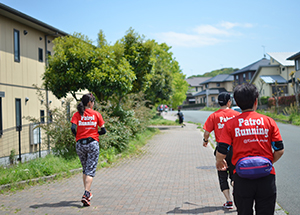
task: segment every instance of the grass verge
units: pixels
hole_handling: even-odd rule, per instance
[[[61,157],[55,156],[51,154],[43,158],[39,158],[34,160],[29,161],[25,163],[21,163],[7,167],[0,167],[0,192],[3,193],[7,191],[13,191],[23,189],[27,186],[31,186],[38,183],[43,183],[49,180],[55,180],[63,178],[67,178],[81,171],[81,165],[78,157],[71,159],[67,160]],[[131,140],[129,144],[127,149],[120,154],[113,148],[107,149],[105,150],[101,149],[99,155],[99,160],[98,169],[106,167],[119,160],[125,158],[138,155],[142,153],[142,148],[147,142],[150,139],[156,134],[159,133],[159,130],[155,128],[146,128],[144,132],[137,135],[137,137]]]

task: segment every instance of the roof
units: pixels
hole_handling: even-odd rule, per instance
[[[215,82],[213,83],[222,82],[233,81],[234,79],[234,77],[232,75],[228,74],[220,74],[207,80],[201,83],[202,84],[210,83]]]
[[[261,80],[262,78],[264,82],[268,84],[275,83],[276,80],[278,84],[284,84],[288,82],[288,81],[281,76],[279,75],[272,75],[266,76],[268,75],[266,75],[260,76]]]
[[[203,82],[211,78],[212,77],[192,77],[194,78],[190,78],[186,79],[186,80],[190,86],[200,86],[202,82]]]
[[[284,66],[295,66],[294,61],[288,60],[286,59],[290,56],[294,55],[297,52],[275,52],[273,53],[267,53],[268,55],[274,59],[279,63]]]
[[[17,22],[24,24],[41,31],[49,35],[54,36],[65,36],[69,34],[67,33],[62,31],[36,19],[23,13],[12,8],[1,3],[0,4],[0,14],[3,16],[8,17],[8,18],[16,21]]]
[[[287,60],[295,60],[295,59],[300,57],[300,52],[297,53],[287,58]]]
[[[243,68],[232,73],[230,74],[233,75],[246,72],[249,71],[256,71],[259,67],[263,66],[267,66],[270,65],[270,60],[266,59],[267,58],[262,58],[262,59],[255,62]]]
[[[208,89],[208,95],[217,95],[221,93],[222,92],[226,92],[228,91],[224,88],[210,88],[212,89]],[[204,90],[194,95],[194,97],[197,96],[206,95],[206,90]]]

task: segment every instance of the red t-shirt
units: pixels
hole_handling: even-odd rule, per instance
[[[77,129],[76,140],[77,141],[80,139],[91,137],[99,142],[98,126],[101,127],[105,123],[100,113],[91,109],[85,109],[83,116],[81,116],[77,111],[73,116],[71,122],[77,125]]]
[[[233,119],[228,121],[225,125],[222,132],[220,137],[219,142],[229,144],[227,145],[232,145],[233,152],[232,160],[232,164],[235,165],[240,158],[251,156],[262,156],[267,158],[273,162],[273,151],[271,143],[277,141],[282,141],[279,129],[277,125],[273,119],[267,116],[251,111],[242,113],[238,116]],[[274,166],[270,174],[275,174]]]
[[[217,142],[219,142],[219,138],[221,134],[222,128],[224,127],[224,123],[228,120],[235,117],[236,115],[237,117],[240,113],[234,110],[227,108],[229,109],[220,109],[209,116],[204,125],[203,129],[209,132],[209,133],[213,131],[214,130],[216,141]]]

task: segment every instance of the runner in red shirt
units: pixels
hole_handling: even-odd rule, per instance
[[[95,97],[91,93],[83,95],[81,101],[77,107],[78,111],[73,116],[71,121],[72,125],[71,129],[73,133],[76,137],[76,151],[80,159],[82,165],[83,171],[83,182],[85,190],[81,201],[84,206],[90,206],[90,201],[92,197],[91,188],[92,182],[95,175],[96,170],[99,156],[99,135],[102,135],[106,133],[106,130],[104,126],[104,122],[102,117],[100,113],[92,109],[94,105]],[[98,131],[98,127],[102,128]]]
[[[284,148],[281,136],[278,128],[274,120],[271,118],[255,112],[257,108],[258,98],[258,92],[256,87],[251,84],[244,84],[236,87],[234,91],[234,97],[237,104],[242,110],[242,113],[238,116],[228,121],[224,126],[218,143],[219,145],[216,157],[216,166],[219,171],[227,168],[227,164],[225,160],[226,155],[228,152],[228,147],[232,146],[233,153],[232,158],[232,164],[236,165],[238,160],[245,157],[256,156],[261,156],[269,159],[273,164],[280,159],[284,152]],[[273,166],[271,173],[267,176],[256,179],[241,178],[236,172],[234,175],[234,200],[237,207],[238,215],[253,214],[253,202],[255,202],[256,215],[274,215],[276,197],[275,170]]]
[[[240,114],[240,113],[231,109],[230,110],[231,104],[230,94],[227,92],[223,92],[218,95],[218,102],[221,107],[219,110],[211,114],[206,121],[203,128],[205,130],[204,134],[203,145],[205,147],[207,147],[208,141],[209,136],[212,131],[214,131],[216,142],[220,141],[219,140],[220,135],[225,123],[230,119]],[[219,171],[218,169],[218,177],[221,191],[222,191],[226,199],[226,203],[223,206],[224,208],[229,209],[233,209],[233,205],[232,200],[230,194],[230,189],[228,183],[228,175],[231,180],[232,180],[232,173],[233,169],[232,165],[229,165],[231,162],[231,153],[226,156],[226,161],[227,161],[229,168],[224,171]],[[216,153],[217,147],[216,148],[214,154]],[[228,174],[229,171],[229,176]]]

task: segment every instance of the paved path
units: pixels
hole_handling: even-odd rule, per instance
[[[109,168],[104,168],[97,171],[92,187],[93,198],[90,207],[82,207],[80,200],[83,193],[81,174],[76,174],[70,178],[48,183],[49,184],[39,185],[7,195],[0,195],[0,214],[84,214],[107,214],[120,215],[129,214],[136,215],[149,214],[153,215],[168,214],[236,214],[236,210],[225,210],[221,207],[224,202],[224,198],[219,188],[216,171],[214,166],[215,162],[213,154],[213,149],[210,147],[206,148],[202,147],[202,133],[192,124],[188,124],[183,128],[178,126],[164,130],[153,138],[145,147],[145,153],[137,157],[124,160]]]

